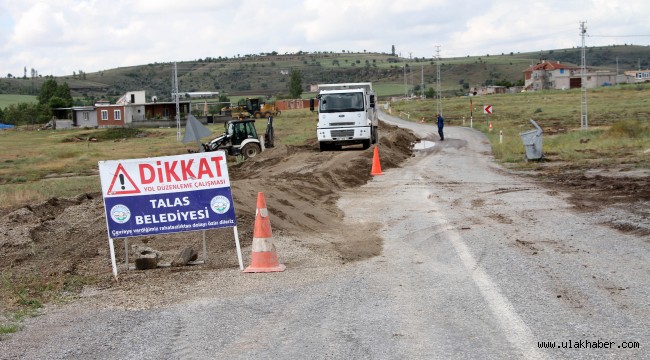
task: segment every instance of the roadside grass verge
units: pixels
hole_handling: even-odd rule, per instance
[[[30,274],[17,275],[10,268],[0,272],[1,285],[0,307],[3,311],[0,320],[0,337],[19,331],[23,320],[28,317],[38,316],[45,303],[53,301],[66,301],[66,294],[77,294],[84,285],[97,283],[98,279],[96,276],[84,276],[72,274],[65,274],[64,276],[48,275],[46,271],[36,271]]]
[[[517,167],[528,168],[538,166],[525,161],[525,150],[519,133],[535,129],[529,120],[534,119],[543,130],[543,153],[546,161],[566,163],[569,167],[583,167],[615,164],[631,168],[650,168],[649,152],[650,148],[650,84],[632,84],[588,90],[589,129],[580,129],[580,110],[581,90],[551,91],[469,97],[446,98],[442,100],[443,115],[447,125],[469,127],[471,120],[474,128],[486,134],[492,146],[494,156],[497,161]],[[409,113],[411,122],[424,117],[428,123],[435,123],[436,100],[417,100],[413,101],[400,101],[391,103],[392,113],[397,116],[401,113]],[[483,106],[490,104],[494,113],[488,117],[483,113]],[[503,132],[502,143],[499,133]],[[490,121],[494,127],[489,130]]]

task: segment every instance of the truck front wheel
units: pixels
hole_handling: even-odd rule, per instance
[[[323,142],[319,142],[319,146],[320,152],[326,151],[330,151],[334,149],[334,145],[329,143]]]
[[[241,153],[246,159],[254,157],[261,152],[261,147],[257,144],[253,143],[249,143],[243,146],[241,150]]]
[[[363,140],[362,145],[362,146],[364,150],[369,148],[371,144],[371,140],[369,139],[365,139],[367,140]]]

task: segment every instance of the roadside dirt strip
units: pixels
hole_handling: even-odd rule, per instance
[[[144,272],[125,275],[125,284],[95,290],[73,305],[50,309],[46,317],[27,320],[25,329],[0,343],[0,358],[59,359],[77,358],[134,359],[534,359],[649,358],[650,334],[650,237],[620,232],[602,223],[605,215],[576,211],[563,190],[545,188],[533,179],[508,172],[494,162],[485,136],[469,128],[447,127],[444,142],[438,142],[435,127],[405,122],[382,113],[382,121],[410,129],[436,145],[418,152],[399,167],[390,167],[364,185],[324,193],[325,202],[302,201],[330,182],[355,172],[351,168],[333,176],[318,176],[318,183],[304,190],[282,180],[291,175],[271,167],[283,165],[280,157],[265,170],[283,190],[269,200],[285,206],[280,217],[284,230],[274,233],[278,254],[288,270],[272,274],[244,274],[231,267],[212,271]],[[366,161],[357,164],[368,170],[370,150],[304,157],[313,161],[292,161],[303,181],[311,181],[312,173],[303,167],[334,161],[350,163],[362,156]],[[382,140],[379,151],[382,164],[395,162],[395,146],[405,139],[402,135],[395,141]],[[311,220],[311,232],[292,222],[298,212],[330,217],[302,216]],[[259,175],[256,185],[268,183],[267,177]],[[176,295],[161,302],[169,291]]]

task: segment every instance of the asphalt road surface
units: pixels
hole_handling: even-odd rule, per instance
[[[650,268],[647,238],[623,234],[598,223],[591,215],[574,211],[561,192],[548,190],[528,179],[505,171],[493,162],[485,136],[469,128],[445,127],[445,142],[438,142],[434,126],[404,122],[384,114],[383,121],[409,127],[436,145],[421,151],[401,168],[386,171],[365,186],[344,192],[338,204],[345,213],[345,223],[375,230],[384,239],[382,255],[329,270],[309,266],[300,273],[288,268],[293,283],[265,279],[277,279],[287,275],[253,277],[260,285],[258,291],[220,293],[165,308],[143,310],[79,309],[74,319],[57,313],[51,314],[41,341],[20,351],[20,357],[34,359],[94,358],[109,359],[534,359],[650,358]]]

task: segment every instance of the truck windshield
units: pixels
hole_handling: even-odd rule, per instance
[[[354,93],[348,93],[326,94],[321,95],[319,108],[321,113],[342,112],[363,111],[364,109],[363,95],[359,91]]]

